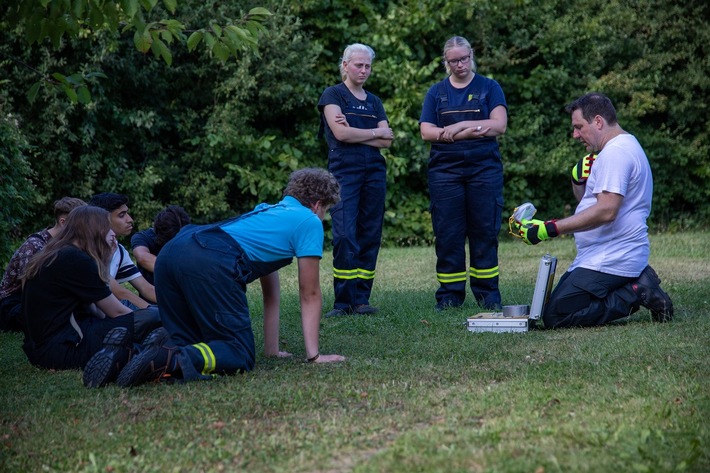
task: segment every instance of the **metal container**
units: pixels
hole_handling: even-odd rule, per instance
[[[527,332],[529,329],[529,320],[526,318],[520,318],[507,320],[500,317],[485,317],[481,318],[467,318],[467,329],[471,332],[495,332],[499,333],[510,332]]]
[[[528,315],[530,309],[529,305],[504,305],[503,308],[503,317],[523,317]]]

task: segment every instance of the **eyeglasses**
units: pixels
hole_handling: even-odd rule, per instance
[[[457,59],[448,60],[444,61],[450,65],[448,66],[455,66],[459,64],[460,63],[464,65],[468,63],[472,57],[469,55]]]

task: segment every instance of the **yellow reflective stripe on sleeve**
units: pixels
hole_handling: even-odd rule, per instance
[[[204,343],[199,343],[193,345],[202,355],[204,360],[204,364],[202,374],[207,375],[214,371],[216,367],[216,358],[210,347]]]
[[[473,267],[469,268],[471,277],[481,279],[491,278],[499,276],[499,268],[498,266],[486,269],[477,269]]]
[[[358,278],[363,279],[374,279],[375,275],[375,271],[373,269],[372,271],[360,268],[358,268]]]
[[[334,267],[333,272],[334,278],[341,279],[353,279],[357,278],[357,269],[348,270],[335,268]]]
[[[437,273],[437,278],[438,282],[443,283],[450,283],[457,282],[466,281],[467,277],[467,272],[461,272],[457,273]]]

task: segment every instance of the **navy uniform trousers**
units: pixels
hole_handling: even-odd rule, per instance
[[[331,208],[333,244],[334,290],[335,299],[334,308],[348,312],[360,305],[367,305],[371,294],[375,273],[377,259],[381,242],[386,192],[386,163],[378,149],[362,145],[351,149],[347,147],[331,149],[329,153],[328,169],[337,179],[341,187],[341,200]],[[377,123],[375,117],[347,116],[350,126],[361,128],[377,128]]]
[[[156,289],[162,322],[170,336],[170,341],[180,347],[176,356],[185,379],[209,379],[213,373],[227,374],[252,370],[255,364],[255,346],[246,294],[246,285],[256,279],[279,269],[291,261],[287,260],[257,265],[248,259],[239,244],[216,224],[207,226],[187,226],[162,249],[156,263],[155,273]]]
[[[467,280],[478,304],[485,308],[498,308],[500,304],[498,254],[498,234],[500,230],[503,204],[503,166],[496,140],[492,137],[449,143],[432,143],[428,174],[431,213],[437,259],[436,267],[437,277],[440,286],[436,293],[437,306],[460,306],[465,298]],[[442,107],[439,111],[440,127],[466,120],[477,120],[483,118],[478,111],[470,111],[470,105],[465,105],[466,110],[458,110],[465,107]],[[466,268],[466,240],[468,240],[470,267]]]

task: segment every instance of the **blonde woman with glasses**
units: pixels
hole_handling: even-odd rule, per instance
[[[431,143],[428,170],[430,206],[437,253],[436,274],[440,286],[436,293],[436,310],[462,306],[468,281],[477,304],[490,311],[501,308],[501,298],[498,286],[498,233],[500,229],[503,204],[503,167],[497,137],[505,133],[507,125],[507,104],[501,87],[496,81],[477,74],[474,52],[466,38],[455,36],[445,42],[442,59],[448,77],[430,87],[425,98],[419,123],[422,139]],[[470,266],[467,266],[465,245],[468,238]]]

